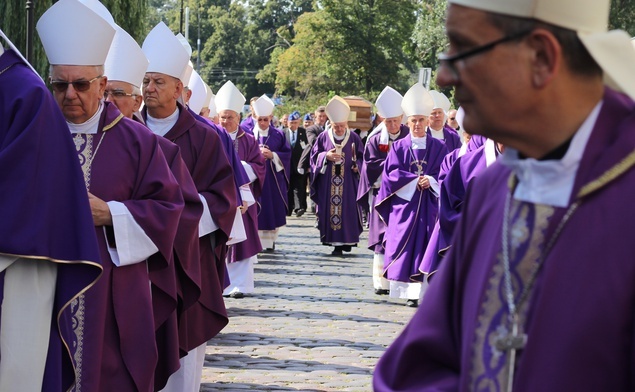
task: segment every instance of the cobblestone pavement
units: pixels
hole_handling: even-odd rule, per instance
[[[313,227],[314,215],[309,214],[300,218],[292,217],[287,219],[287,226],[282,228],[274,253],[259,255],[259,262],[256,266],[256,294],[240,299],[226,298],[230,322],[222,332],[208,343],[201,391],[371,391],[372,372],[379,357],[402,330],[416,310],[404,306],[404,301],[375,295],[371,279],[372,253],[365,248],[367,237],[364,231],[359,247],[343,257],[330,256],[332,248],[320,245],[318,231]]]

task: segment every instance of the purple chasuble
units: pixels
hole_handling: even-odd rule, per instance
[[[460,148],[462,144],[461,139],[457,131],[452,128],[448,125],[444,123],[443,129],[444,139],[439,141],[445,144],[448,151],[448,153]],[[427,135],[431,135],[430,127],[427,130]]]
[[[259,142],[260,146],[266,146],[273,152],[277,153],[284,167],[283,171],[277,171],[272,159],[267,159],[265,163],[265,177],[260,196],[258,200],[261,208],[258,214],[258,230],[273,230],[286,225],[286,218],[288,198],[287,197],[289,178],[291,154],[291,149],[283,132],[270,125],[267,136],[259,136]]]
[[[171,172],[155,137],[148,129],[135,121],[124,117],[112,103],[105,102],[96,135],[77,134],[73,136],[80,163],[85,169],[85,180],[91,193],[105,201],[119,201],[127,207],[135,221],[158,248],[160,254],[146,262],[118,267],[113,264],[107,247],[117,247],[111,227],[95,227],[104,271],[100,281],[71,305],[77,323],[73,326],[76,337],[73,347],[81,390],[99,391],[128,390],[151,391],[154,383],[154,373],[157,362],[157,350],[155,336],[154,313],[160,311],[170,312],[177,304],[168,297],[152,298],[150,287],[152,277],[149,272],[171,274],[173,246],[177,225],[184,206],[183,199],[179,186]],[[108,244],[104,235],[108,233]],[[164,304],[157,302],[165,298]]]
[[[526,286],[538,260],[542,264],[521,310],[520,330],[527,335],[525,347],[516,351],[516,365],[513,383],[514,391],[558,392],[563,391],[628,391],[635,386],[633,338],[635,334],[635,262],[635,250],[623,235],[634,231],[635,207],[631,201],[635,188],[635,103],[630,99],[607,88],[600,111],[576,172],[570,203],[578,206],[562,224],[568,208],[557,208],[511,200],[509,214],[509,253],[514,291],[514,302],[518,302],[519,290]],[[502,261],[502,228],[506,199],[510,191],[511,170],[496,162],[478,177],[469,190],[462,216],[457,226],[453,244],[413,319],[380,360],[373,375],[375,391],[421,390],[499,390],[503,364],[509,352],[496,349],[495,340],[509,328]],[[592,228],[602,228],[601,235]]]
[[[422,258],[437,216],[438,208],[438,199],[432,192],[430,188],[422,190],[417,188],[411,200],[407,201],[399,196],[397,192],[406,185],[417,179],[420,175],[427,175],[437,180],[441,162],[447,151],[446,146],[440,141],[427,134],[426,139],[426,149],[413,149],[411,134],[394,143],[385,163],[381,187],[377,199],[376,210],[387,226],[384,238],[385,257],[384,262],[384,277],[388,279],[403,282],[411,282],[415,276],[420,275],[418,268]],[[421,170],[420,174],[416,173]]]
[[[336,148],[329,137],[329,131],[322,132],[317,138],[313,146],[311,156],[311,164],[312,172],[310,197],[317,204],[318,226],[321,241],[324,245],[339,244],[353,245],[358,243],[362,228],[361,218],[357,206],[356,199],[359,180],[358,174],[353,171],[353,167],[361,168],[363,157],[363,147],[362,142],[358,135],[349,130],[350,135],[347,143],[342,146],[343,163],[338,165],[326,159],[326,152]]]
[[[57,279],[54,297],[53,317],[42,391],[49,392],[66,391],[75,381],[74,367],[67,348],[74,339],[70,306],[80,293],[95,283],[101,272],[100,257],[86,190],[74,147],[65,121],[51,94],[42,81],[12,50],[7,50],[0,58],[0,163],[0,217],[0,253],[30,259],[39,262],[55,262],[57,266]],[[4,277],[0,281],[0,304],[4,290]]]
[[[409,130],[407,126],[401,125],[398,137],[394,140],[389,140],[389,145],[380,145],[381,132],[370,137],[367,141],[364,151],[364,159],[361,170],[357,196],[357,201],[359,205],[370,211],[369,221],[368,244],[368,248],[377,253],[384,253],[383,242],[384,234],[386,227],[374,208],[377,201],[376,197],[379,191],[379,186],[374,185],[381,176],[384,169],[384,164],[390,147],[394,141],[401,139],[409,134]],[[373,208],[368,208],[369,196],[372,193]]]
[[[161,295],[169,294],[174,295],[174,301],[178,304],[177,308],[162,317],[160,310],[155,310],[154,316],[159,359],[155,373],[155,381],[154,390],[160,390],[165,386],[170,375],[180,368],[179,358],[187,354],[184,347],[179,347],[179,327],[184,328],[178,322],[183,312],[195,303],[201,295],[201,279],[198,231],[198,223],[203,212],[203,206],[197,192],[196,187],[181,156],[179,147],[163,137],[155,136],[159,144],[173,175],[179,184],[185,204],[184,210],[180,217],[174,243],[174,275],[160,274],[159,276],[151,269],[150,274],[153,283],[152,290],[153,301]]]
[[[439,203],[440,207],[438,220],[435,225],[435,230],[427,248],[419,269],[422,273],[431,274],[435,273],[443,257],[450,247],[453,233],[460,217],[468,186],[471,182],[487,168],[485,145],[478,149],[467,153],[457,159],[441,185]]]
[[[255,173],[257,178],[250,184],[250,188],[255,199],[260,196],[265,177],[265,160],[260,151],[259,146],[254,137],[238,127],[236,138],[233,142],[234,147],[240,160],[249,164]],[[229,262],[234,262],[244,260],[257,254],[262,251],[258,230],[257,204],[255,203],[248,208],[247,212],[242,215],[244,225],[247,236],[247,240],[230,246],[227,258]]]
[[[222,146],[220,136],[207,125],[198,121],[178,103],[180,113],[176,123],[164,137],[180,147],[182,156],[199,194],[205,198],[213,219],[220,228],[214,232],[199,238],[200,251],[201,285],[201,294],[197,302],[183,312],[179,321],[180,345],[182,350],[189,351],[206,342],[218,333],[228,322],[226,310],[222,296],[225,279],[225,266],[226,242],[230,233],[237,207],[237,197],[233,171]]]
[[[253,135],[253,130],[255,126],[255,122],[253,116],[250,115],[240,123],[240,127],[244,129],[247,133],[249,133]]]

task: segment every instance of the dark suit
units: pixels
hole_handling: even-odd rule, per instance
[[[305,149],[310,147],[309,141],[307,137],[307,132],[304,128],[299,127],[296,132],[296,137],[295,142],[292,141],[290,129],[284,130],[287,141],[291,147],[291,166],[288,193],[288,214],[295,212],[299,209],[306,210],[307,208],[306,194],[307,180],[307,172],[300,174],[297,169],[301,158]]]
[[[310,160],[311,150],[319,134],[324,131],[324,127],[317,124],[314,124],[306,129],[306,136],[308,140],[308,146],[304,150],[299,160],[298,164],[298,168],[303,168],[305,173],[308,173],[310,165]]]

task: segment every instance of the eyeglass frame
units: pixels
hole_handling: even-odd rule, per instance
[[[63,93],[68,90],[68,86],[72,84],[74,89],[78,92],[84,92],[89,90],[90,86],[94,81],[103,77],[105,75],[100,75],[88,81],[84,80],[66,81],[57,81],[51,80],[50,83],[54,91],[59,93]],[[78,89],[76,85],[78,83],[87,83],[87,87],[84,89]],[[56,86],[60,86],[64,85],[66,86],[62,89],[56,88]]]
[[[477,55],[485,53],[493,49],[498,45],[519,39],[531,33],[534,29],[529,29],[512,34],[506,35],[501,38],[491,42],[468,50],[463,52],[452,55],[448,55],[445,53],[441,53],[437,56],[441,66],[446,66],[451,71],[454,78],[459,79],[459,73],[455,63]]]
[[[104,93],[104,99],[105,99],[109,96],[107,95],[111,95],[115,98],[132,97],[136,97],[140,95],[138,94],[130,93],[126,93],[122,91],[105,90]],[[119,94],[118,96],[114,94],[115,92]]]

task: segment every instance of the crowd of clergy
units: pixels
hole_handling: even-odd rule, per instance
[[[632,287],[632,267],[625,274],[614,261],[624,259],[625,245],[617,239],[587,238],[588,243],[578,243],[579,236],[563,229],[569,219],[612,224],[629,233],[629,214],[588,207],[595,199],[612,201],[627,209],[628,192],[612,191],[635,163],[625,123],[632,123],[634,87],[628,85],[623,61],[609,61],[614,54],[635,57],[631,44],[621,33],[606,33],[594,20],[608,12],[607,0],[557,20],[570,0],[518,0],[554,9],[508,6],[505,17],[535,18],[556,28],[584,27],[598,37],[584,42],[587,70],[581,72],[560,57],[563,48],[534,26],[455,55],[441,55],[440,86],[455,86],[464,97],[469,86],[459,84],[467,59],[532,35],[536,55],[522,57],[542,64],[533,68],[532,100],[509,96],[528,125],[541,120],[531,116],[547,88],[533,88],[542,83],[567,92],[574,104],[561,106],[579,120],[560,129],[560,144],[545,142],[538,154],[502,124],[498,135],[505,145],[487,137],[499,126],[487,110],[452,109],[448,97],[417,82],[403,94],[387,85],[375,100],[376,112],[371,130],[350,129],[351,106],[337,94],[313,113],[287,113],[278,121],[273,115],[276,104],[265,94],[250,99],[250,112],[243,120],[244,94],[229,80],[215,94],[193,68],[188,41],[160,21],[139,46],[99,0],[58,0],[40,18],[36,27],[50,65],[49,87],[1,32],[0,56],[0,163],[3,192],[0,231],[0,391],[95,391],[194,392],[200,389],[206,344],[229,323],[224,298],[240,299],[254,292],[254,268],[260,252],[275,252],[279,234],[289,216],[300,217],[312,209],[320,241],[331,256],[342,258],[359,245],[361,232],[367,227],[374,294],[405,300],[406,306],[418,307],[429,284],[430,290],[414,319],[380,362],[375,377],[376,390],[472,390],[512,390],[601,390],[606,378],[591,376],[593,388],[577,381],[574,372],[558,382],[558,376],[532,378],[531,365],[542,375],[552,371],[557,362],[542,361],[558,343],[536,346],[537,338],[550,339],[534,308],[529,312],[529,291],[550,289],[559,300],[541,304],[554,320],[564,311],[580,326],[587,322],[597,333],[613,331],[606,346],[592,345],[596,357],[614,366],[602,370],[608,373],[632,366],[632,301],[615,294]],[[488,27],[502,0],[450,0],[447,25],[453,43],[463,30]],[[565,272],[547,268],[546,277],[534,286],[541,267],[551,249],[580,286],[566,285],[572,294],[598,304],[605,317],[590,317],[557,290]],[[610,253],[604,272],[613,278],[609,295],[594,297],[584,291],[603,250]],[[635,384],[628,371],[611,379],[607,390],[631,390]],[[587,356],[562,356],[585,371],[603,365]],[[580,343],[566,320],[557,325],[572,347]],[[549,229],[552,240],[542,246],[551,217],[562,223]],[[609,309],[614,301],[630,309],[627,315]],[[469,375],[459,368],[481,355]],[[602,72],[609,73],[615,91],[602,83]],[[605,124],[624,133],[606,136]],[[603,349],[622,353],[619,363]],[[593,254],[594,264],[577,264]],[[461,325],[463,311],[474,315]],[[554,50],[541,51],[538,40]],[[623,48],[610,54],[601,47]],[[596,336],[581,334],[584,343]],[[522,350],[520,366],[513,362]]]
[[[59,0],[39,18],[37,29],[50,65],[49,84],[53,94],[3,33],[3,39],[9,46],[0,59],[3,77],[21,81],[24,97],[5,98],[3,119],[22,118],[3,125],[16,143],[3,150],[3,159],[14,159],[29,131],[42,144],[22,172],[39,174],[23,177],[25,192],[38,180],[37,189],[52,187],[64,197],[48,200],[16,234],[14,246],[2,251],[3,319],[31,329],[1,327],[0,386],[17,385],[27,378],[32,385],[23,390],[124,391],[199,391],[206,343],[229,323],[224,298],[240,298],[254,292],[254,265],[260,252],[275,252],[278,235],[288,216],[306,214],[309,197],[320,239],[332,255],[342,257],[357,246],[366,221],[373,237],[368,246],[374,250],[379,294],[387,293],[383,278],[391,280],[390,293],[416,306],[424,274],[417,272],[436,217],[439,192],[438,170],[445,155],[461,145],[456,130],[444,126],[450,103],[445,96],[416,84],[404,97],[388,86],[376,101],[379,109],[375,130],[363,133],[349,128],[350,105],[338,95],[309,114],[291,113],[283,116],[279,127],[273,115],[275,104],[267,95],[251,98],[249,116],[241,119],[246,98],[230,80],[214,93],[193,68],[188,41],[161,22],[148,33],[141,46],[117,24],[106,7],[97,0]],[[49,216],[54,211],[79,217],[62,231],[50,222],[38,225],[37,216]],[[43,295],[30,309],[45,309],[35,318],[20,311],[22,298],[36,286]],[[38,274],[22,270],[31,258],[47,258],[53,263],[38,263]],[[52,171],[65,173],[64,178],[41,179]],[[25,238],[49,238],[34,248]],[[47,145],[61,144],[47,162],[42,161],[53,153]],[[48,134],[38,135],[45,121]],[[20,203],[33,201],[20,193]],[[38,276],[30,283],[25,275]]]

